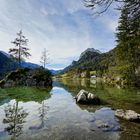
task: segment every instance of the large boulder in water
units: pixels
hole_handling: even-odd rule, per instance
[[[140,122],[140,114],[139,114],[132,110],[128,110],[118,109],[115,111],[115,116],[119,117],[126,120],[136,122]]]
[[[88,104],[93,104],[97,105],[100,104],[100,100],[95,94],[88,92],[84,90],[81,90],[77,95],[75,98],[77,103]]]

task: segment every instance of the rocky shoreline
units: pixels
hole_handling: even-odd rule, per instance
[[[94,94],[89,92],[82,89],[83,90],[79,90],[81,91],[76,95],[75,100],[76,98],[76,103],[85,104],[100,105],[101,103],[101,99],[97,96]],[[129,121],[133,122],[140,123],[140,114],[139,114],[136,112],[132,110],[125,110],[121,109],[117,109],[114,111],[114,115],[119,118]]]

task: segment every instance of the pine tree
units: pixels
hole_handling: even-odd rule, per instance
[[[136,15],[140,14],[138,11],[134,10],[135,8],[133,5],[132,7],[133,1],[127,0],[124,5],[121,11],[121,17],[120,17],[118,29],[117,34],[117,42],[118,44],[116,50],[116,60],[117,66],[121,74],[123,74],[125,78],[133,79],[135,76],[135,71],[139,64],[140,58],[140,40],[139,42],[140,36],[140,18],[136,18]]]
[[[129,62],[128,61],[128,60],[130,57],[127,58],[128,54],[129,44],[128,40],[129,41],[131,37],[130,36],[130,27],[129,16],[128,18],[129,13],[128,9],[125,5],[123,9],[121,12],[121,16],[119,20],[119,25],[117,31],[117,43],[118,43],[116,51],[117,64],[121,65]]]
[[[27,58],[32,55],[28,52],[29,50],[30,49],[24,46],[27,46],[28,40],[29,39],[25,39],[27,38],[23,35],[23,33],[21,29],[18,34],[17,32],[17,38],[15,38],[15,40],[11,43],[15,45],[15,48],[11,48],[9,49],[9,53],[13,59],[14,58],[17,62],[18,60],[19,67],[21,67],[21,61],[25,58]]]

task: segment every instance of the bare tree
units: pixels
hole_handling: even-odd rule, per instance
[[[85,4],[85,6],[91,8],[94,12],[94,14],[101,14],[107,11],[110,6],[111,6],[114,2],[117,7],[116,8],[120,10],[123,9],[119,6],[118,8],[118,4],[122,3],[121,4],[122,6],[124,2],[125,3],[131,2],[133,4],[129,7],[134,10],[130,11],[133,12],[137,12],[137,18],[139,18],[140,14],[140,0],[84,0]]]
[[[46,68],[46,64],[50,63],[49,62],[49,56],[48,52],[44,47],[43,53],[42,51],[41,61],[40,62],[44,68],[45,69]]]
[[[29,39],[25,39],[27,38],[23,35],[23,33],[21,29],[18,34],[17,32],[17,38],[14,38],[16,39],[12,42],[15,46],[15,48],[11,48],[10,47],[9,52],[13,58],[17,60],[19,64],[19,67],[21,67],[21,60],[25,59],[23,58],[27,58],[32,55],[28,52],[29,50],[30,49],[24,46],[27,46],[28,40]]]

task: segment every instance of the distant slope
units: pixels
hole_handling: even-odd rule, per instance
[[[21,67],[24,68],[33,68],[31,69],[35,68],[39,68],[40,66],[40,65],[29,62],[22,61],[21,63]]]
[[[34,63],[22,61],[21,64],[22,69],[23,68],[27,68],[25,67],[30,68],[37,68],[41,66],[39,65]],[[3,51],[0,51],[0,53],[7,59],[5,60],[10,60],[11,61],[9,54]],[[12,62],[13,62],[13,61],[12,60]]]
[[[95,48],[89,48],[91,49],[87,49],[83,52],[81,54],[78,61],[73,61],[71,65],[65,68],[62,72],[63,73],[73,70],[79,69],[84,70],[100,70],[100,71],[108,69],[110,67],[116,66],[115,65],[115,49],[112,50],[106,53],[101,53],[100,51],[93,49]]]
[[[0,77],[2,77],[4,73],[5,73],[9,71],[13,70],[17,67],[17,63],[13,62],[8,56],[5,52],[1,51],[0,52]]]
[[[2,76],[6,73],[12,70],[16,70],[14,69],[18,68],[18,63],[11,60],[10,55],[3,51],[0,51],[0,80]],[[32,68],[30,69],[38,68],[41,66],[39,65],[34,63],[22,61],[21,63],[21,67],[24,68]],[[53,75],[55,75],[61,73],[61,70],[54,70],[52,69],[50,70]]]
[[[61,70],[56,70],[50,69],[50,70],[52,74],[52,75],[56,75],[61,73],[63,71]]]
[[[94,55],[94,56],[102,53],[100,51],[93,48],[88,48],[83,52],[82,52],[79,59],[81,59],[89,54]]]
[[[74,69],[93,69],[93,65],[94,61],[97,61],[95,60],[99,58],[98,57],[102,54],[97,50],[96,50],[93,48],[89,48],[87,49],[83,52],[81,54],[78,61],[73,61],[71,65],[67,67],[63,70],[64,72]]]
[[[9,55],[10,54],[5,53],[7,52],[1,51],[0,52],[0,77],[1,77],[6,73],[12,70],[14,70],[18,67],[18,63],[12,60],[11,59]],[[41,66],[38,65],[33,63],[22,61],[21,63],[21,67],[24,68],[37,68]]]

